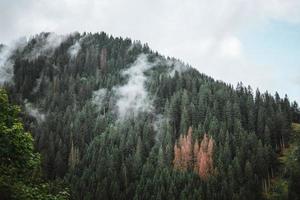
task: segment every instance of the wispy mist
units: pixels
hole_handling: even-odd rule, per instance
[[[34,46],[30,53],[25,57],[29,60],[33,60],[37,58],[41,55],[52,55],[52,54],[56,48],[60,46],[62,42],[63,42],[70,36],[68,35],[59,35],[55,33],[50,33],[46,34],[42,34],[36,37],[35,39],[40,40],[37,44],[40,46]]]
[[[98,90],[93,92],[92,101],[92,103],[98,107],[98,109],[101,109],[102,106],[105,98],[107,94],[107,89],[105,88],[101,88]]]
[[[25,45],[27,42],[25,38],[21,38],[17,40],[12,42],[8,45],[6,46],[5,44],[0,50],[0,84],[2,84],[6,82],[11,82],[11,81],[13,77],[13,69],[14,61],[11,59],[10,58],[15,50],[18,49],[22,49]]]
[[[130,68],[122,72],[122,75],[128,77],[128,81],[125,85],[117,86],[113,88],[118,98],[117,102],[116,102],[119,118],[122,119],[126,118],[128,116],[137,115],[138,112],[146,112],[152,110],[152,103],[145,88],[146,77],[143,73],[154,66],[154,63],[149,63],[145,54],[141,54],[133,64]]]
[[[180,74],[186,71],[189,67],[185,64],[176,59],[171,59],[166,61],[168,62],[166,63],[167,65],[172,67],[172,68],[169,73],[170,76],[173,77],[174,77],[176,71]]]
[[[12,79],[13,75],[13,63],[12,61],[8,59],[10,57],[11,53],[11,51],[9,47],[5,46],[1,49],[0,56],[0,84],[3,84],[4,82],[8,82]]]
[[[76,41],[68,50],[69,56],[70,54],[71,59],[74,59],[77,55],[81,48],[81,46],[79,42],[80,41]]]
[[[44,121],[45,121],[45,114],[42,113],[35,107],[29,102],[26,99],[25,101],[25,109],[28,114],[33,117],[40,123]]]
[[[29,36],[46,30],[61,33],[67,33],[75,31],[84,32],[96,32],[103,31],[117,36],[128,37],[148,43],[151,48],[165,55],[179,58],[190,64],[201,72],[221,80],[234,84],[241,81],[254,87],[258,86],[263,90],[281,90],[290,93],[291,87],[286,88],[281,84],[275,84],[280,81],[290,82],[293,88],[299,90],[299,86],[286,79],[290,67],[288,63],[282,63],[277,66],[282,72],[278,78],[274,72],[273,59],[267,54],[262,53],[265,58],[271,60],[263,63],[258,57],[254,57],[248,50],[260,51],[262,44],[256,40],[261,31],[265,31],[271,25],[275,23],[286,24],[297,35],[300,22],[300,0],[253,0],[249,1],[237,0],[210,1],[202,0],[191,0],[187,1],[175,0],[154,1],[134,0],[129,1],[117,0],[103,0],[99,1],[91,0],[84,1],[76,0],[63,0],[41,1],[26,0],[15,2],[16,1],[0,1],[0,7],[5,9],[0,14],[0,26],[4,28],[0,32],[0,42],[6,42],[24,35]],[[286,44],[287,40],[293,40],[298,52],[299,41],[289,37],[277,37],[278,29],[268,35],[276,43],[281,41]],[[291,51],[296,52],[291,48],[282,48],[286,54],[276,53],[276,57],[284,59]],[[251,47],[246,45],[248,39],[253,40]],[[299,57],[295,56],[295,63],[299,63]],[[299,98],[299,93],[294,96]]]

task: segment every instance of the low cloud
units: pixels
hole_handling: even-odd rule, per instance
[[[13,76],[13,60],[12,62],[9,58],[11,54],[11,50],[10,48],[5,46],[5,47],[2,48],[0,54],[0,84],[11,81],[11,80]]]
[[[27,45],[29,41],[24,37],[17,40],[11,42],[7,45],[3,45],[0,50],[0,84],[11,82],[13,77],[13,72],[14,60],[10,58],[16,50],[22,51],[23,48]],[[25,58],[29,60],[33,60],[37,58],[38,56],[43,55],[51,55],[58,46],[70,36],[68,35],[58,35],[54,33],[50,33],[46,35],[44,34],[39,34],[41,35],[35,37],[35,39],[40,40],[33,48],[29,53],[25,55]]]
[[[81,48],[81,46],[79,42],[80,41],[76,41],[68,50],[68,54],[70,55],[71,59],[77,58],[76,57]]]
[[[169,59],[166,61],[166,65],[169,67],[171,67],[171,71],[170,69],[169,74],[171,77],[174,77],[176,71],[177,72],[180,74],[184,72],[189,69],[189,66],[182,62],[176,59],[172,58],[173,59]]]
[[[26,57],[28,60],[32,60],[36,59],[41,55],[47,55],[45,56],[52,55],[52,54],[56,48],[58,48],[61,44],[63,42],[71,35],[65,34],[67,35],[59,35],[55,33],[43,33],[39,35],[34,37],[34,39],[38,40],[38,41],[31,51]]]
[[[51,33],[47,36],[45,45],[42,47],[42,51],[43,49],[44,51],[57,48],[63,41],[67,39],[68,35],[59,35],[55,33]]]
[[[98,90],[93,92],[92,101],[92,103],[98,107],[98,109],[99,111],[102,107],[104,103],[104,100],[107,94],[107,90],[106,88],[102,88]]]
[[[153,67],[155,63],[149,63],[147,59],[147,55],[141,54],[137,59],[132,65],[131,67],[122,72],[122,76],[127,77],[128,79],[127,83],[121,86],[115,86],[112,90],[116,93],[117,99],[116,103],[119,119],[123,119],[130,116],[136,116],[140,112],[147,112],[151,111],[152,107],[152,102],[148,95],[145,87],[146,77],[144,73],[145,72]]]
[[[45,114],[42,113],[35,107],[29,102],[26,99],[25,101],[25,109],[28,114],[36,119],[38,123],[44,122],[45,120]]]
[[[274,23],[300,24],[300,0],[253,0],[249,1],[239,0],[213,0],[209,1],[203,0],[191,0],[187,1],[175,0],[154,1],[138,0],[127,1],[117,0],[103,0],[99,1],[91,0],[84,1],[76,0],[55,0],[51,1],[45,0],[38,1],[28,0],[18,0],[17,4],[12,1],[0,1],[0,7],[5,8],[0,14],[0,27],[8,27],[0,31],[0,42],[5,42],[24,35],[28,36],[44,31],[53,31],[61,34],[75,31],[84,32],[95,32],[104,31],[115,36],[129,37],[133,39],[148,43],[151,48],[165,55],[178,58],[190,64],[201,72],[230,83],[235,84],[239,81],[273,91],[280,89],[285,90],[281,84],[277,89],[276,81],[285,81],[285,74],[274,81],[273,69],[260,69],[266,64],[259,61],[251,60],[247,54],[247,46],[243,46],[244,41],[243,34],[249,35],[251,38],[255,38],[260,30],[263,30]],[[291,68],[283,64],[280,69]],[[260,48],[260,44],[254,44],[254,48]],[[262,72],[258,77],[256,71]],[[251,69],[245,72],[245,68]],[[290,88],[286,91],[290,93]],[[285,55],[277,55],[281,57]]]
[[[3,45],[0,50],[0,85],[1,85],[5,83],[11,82],[13,77],[13,69],[14,61],[11,59],[10,58],[15,50],[18,49],[22,49],[25,45],[27,42],[25,38],[19,38],[21,39],[12,42],[8,45]]]
[[[148,93],[147,89],[145,88],[145,84],[147,80],[147,76],[145,74],[146,71],[151,69],[156,66],[166,67],[166,73],[170,75],[170,76],[174,76],[176,70],[180,75],[190,67],[179,60],[173,58],[171,59],[157,58],[154,62],[149,62],[146,54],[140,54],[136,60],[127,70],[121,71],[121,75],[128,81],[123,85],[114,86],[111,91],[114,95],[108,98],[114,98],[115,104],[116,113],[119,120],[122,120],[133,116],[137,116],[139,112],[151,112],[153,108],[152,100]],[[99,110],[100,110],[108,96],[109,91],[105,88],[101,88],[98,90],[93,92],[92,103],[97,106]],[[163,121],[162,116],[155,116],[154,128],[158,131]]]
[[[68,52],[68,53],[71,58],[72,59],[76,58],[76,57],[81,49],[81,43],[86,37],[87,36],[83,36],[78,40],[76,40],[76,41],[73,45],[69,47]]]

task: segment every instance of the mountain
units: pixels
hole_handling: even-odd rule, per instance
[[[146,44],[128,39],[116,38],[103,33],[90,33],[62,35],[51,33],[42,33],[18,42],[12,46],[1,46],[0,62],[0,82],[8,92],[11,102],[21,105],[22,111],[21,116],[27,130],[32,133],[36,150],[41,154],[43,177],[48,180],[61,180],[70,187],[71,199],[261,199],[266,197],[271,187],[271,181],[278,167],[277,155],[289,145],[292,122],[300,122],[300,114],[297,102],[291,103],[286,95],[283,99],[277,94],[262,93],[240,83],[235,87],[202,74],[190,66],[177,59],[165,57],[151,50]]]

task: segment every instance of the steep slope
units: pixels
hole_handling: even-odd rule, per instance
[[[292,123],[292,132],[290,140],[289,145],[284,148],[278,157],[279,163],[279,168],[271,182],[271,186],[266,194],[266,199],[299,199],[300,194],[298,189],[300,185],[299,177],[300,179],[300,151],[299,147],[300,143],[300,124],[296,123]]]
[[[67,189],[64,185],[56,181],[55,183],[47,182],[41,177],[40,170],[40,153],[34,152],[33,139],[30,133],[25,132],[23,124],[19,117],[20,108],[18,106],[10,104],[7,93],[2,89],[0,89],[0,200],[23,199],[33,199],[62,200],[69,199],[69,195]]]
[[[7,50],[1,66],[13,79],[5,79],[4,87],[12,94],[12,100],[24,106],[24,118],[28,129],[32,130],[36,143],[36,147],[42,155],[43,169],[49,179],[63,178],[71,185],[72,199],[233,199],[261,199],[264,187],[268,187],[268,180],[272,175],[272,171],[276,166],[275,153],[288,144],[292,121],[299,121],[299,109],[296,103],[291,104],[286,96],[283,100],[277,93],[274,97],[267,93],[262,94],[257,90],[254,94],[251,88],[238,84],[236,89],[229,85],[202,74],[178,60],[162,56],[137,41],[133,42],[129,39],[115,38],[104,33],[78,33],[62,36],[51,33],[42,33]],[[182,153],[180,164],[185,168],[174,166],[176,145]],[[200,141],[205,141],[205,137],[211,138],[213,150],[209,151],[206,144],[201,145]],[[180,143],[183,139],[191,126],[190,139]],[[202,168],[201,173],[197,173],[193,166],[211,166]],[[197,174],[206,174],[204,178]]]

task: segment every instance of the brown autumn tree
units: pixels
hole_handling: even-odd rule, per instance
[[[174,168],[182,171],[186,171],[192,168],[196,174],[197,173],[201,178],[205,180],[212,173],[213,167],[213,153],[214,143],[213,139],[205,134],[199,146],[198,140],[195,141],[194,146],[192,144],[192,128],[190,127],[187,135],[181,135],[178,141],[174,146],[174,158],[173,165],[174,163]]]
[[[201,142],[200,147],[199,146],[196,141],[194,148],[194,158],[195,156],[194,170],[197,174],[198,173],[201,178],[206,179],[211,173],[213,169],[213,152],[214,142],[212,138],[207,136],[207,134],[205,134]],[[198,148],[198,152],[197,150]]]
[[[192,167],[193,159],[192,161],[193,156],[192,141],[192,128],[190,127],[187,135],[181,135],[179,139],[178,143],[175,144],[174,149],[174,162],[173,160],[174,167],[175,169],[182,170],[186,171]]]

